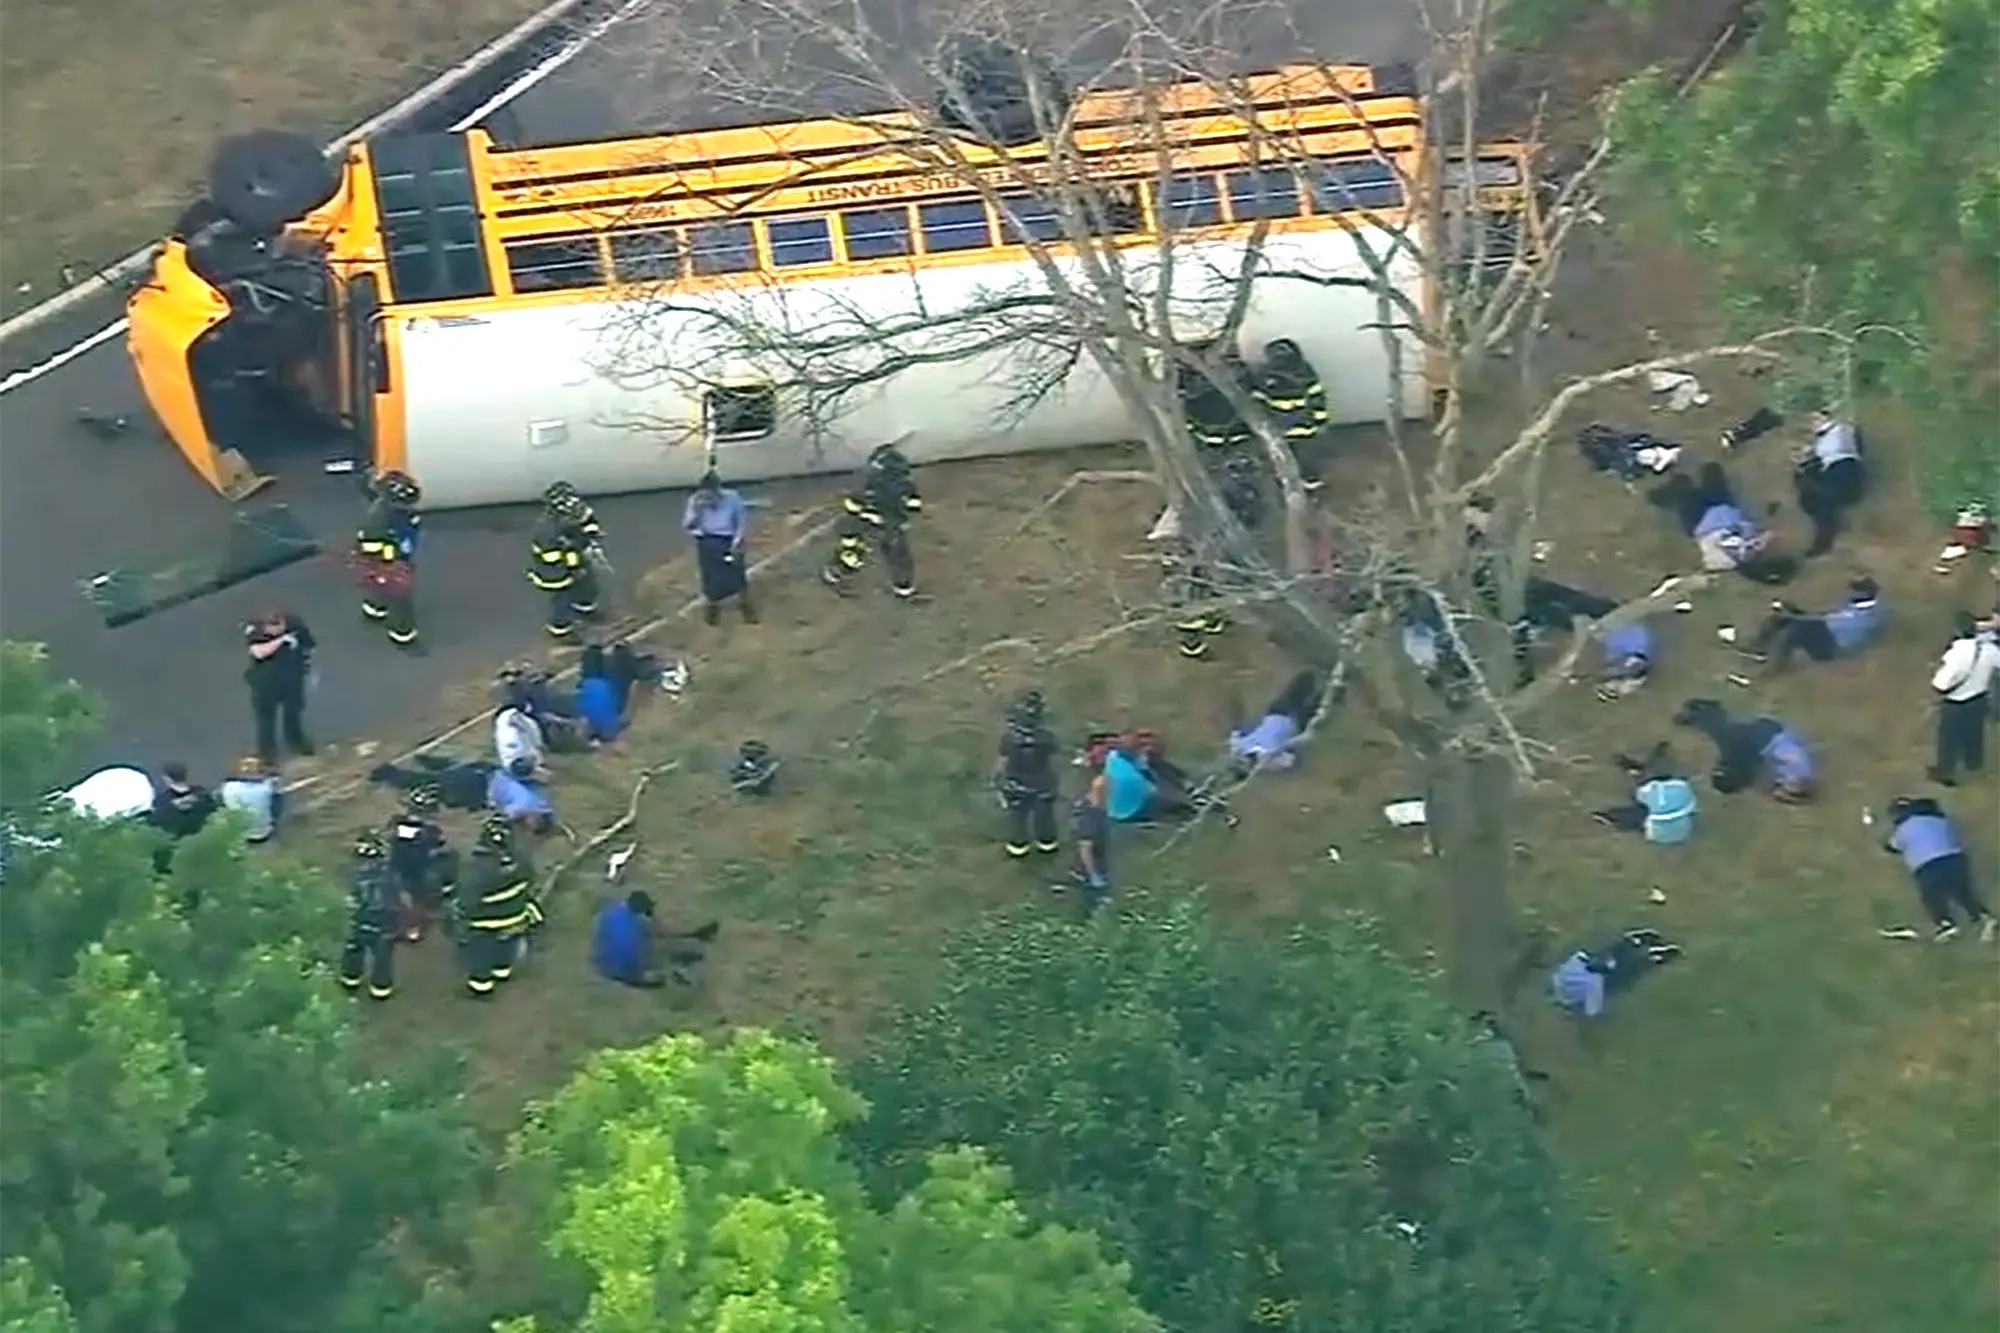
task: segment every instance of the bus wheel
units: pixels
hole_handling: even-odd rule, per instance
[[[218,144],[210,169],[209,183],[212,200],[237,226],[254,233],[274,233],[329,201],[338,189],[341,179],[317,146],[303,136],[268,130],[227,137]]]

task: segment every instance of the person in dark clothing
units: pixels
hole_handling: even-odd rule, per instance
[[[505,667],[498,677],[498,700],[501,710],[517,709],[536,724],[549,751],[559,753],[577,753],[589,748],[578,694],[558,688],[543,669],[531,663],[515,663]]]
[[[278,767],[280,739],[298,757],[315,753],[303,723],[307,683],[316,640],[302,618],[279,611],[244,625],[244,635],[248,660],[244,672],[251,698],[257,755],[267,770]]]
[[[1981,940],[1991,942],[1996,934],[1996,920],[1975,889],[1962,837],[1956,826],[1935,801],[1927,798],[1898,797],[1888,805],[1891,829],[1883,845],[1885,851],[1901,855],[1912,876],[1924,908],[1932,920],[1937,942],[1951,939],[1959,929],[1958,916],[1964,916],[1966,925],[1979,927]]]
[[[219,808],[218,798],[205,786],[191,782],[186,766],[176,761],[163,765],[162,778],[149,818],[151,823],[176,841],[192,836],[200,831]]]
[[[1240,450],[1254,443],[1254,435],[1224,390],[1209,373],[1197,365],[1182,363],[1177,367],[1177,390],[1182,411],[1191,439],[1205,449],[1223,452]],[[1233,378],[1236,385],[1247,394],[1254,394],[1254,377],[1234,347],[1228,345],[1219,353],[1220,373],[1225,380]]]
[[[1607,472],[1630,484],[1644,477],[1663,475],[1672,471],[1678,463],[1683,450],[1677,443],[1645,433],[1621,430],[1593,422],[1580,431],[1577,440],[1579,451],[1594,471]]]
[[[994,776],[1009,823],[1005,847],[1009,857],[1022,858],[1035,851],[1050,855],[1059,850],[1055,808],[1060,789],[1056,771],[1057,741],[1046,725],[1044,700],[1038,690],[1025,693],[1009,710],[1006,728],[999,743]]]
[[[892,594],[905,599],[915,596],[914,561],[907,536],[910,519],[922,510],[922,501],[913,479],[909,460],[895,445],[883,445],[873,450],[857,483],[843,498],[834,554],[822,571],[822,580],[837,593],[846,594],[850,580],[864,567],[871,546],[881,557],[889,573]]]
[[[594,577],[588,569],[588,545],[575,529],[574,523],[551,507],[540,517],[531,532],[527,578],[532,586],[546,597],[545,632],[554,639],[567,638],[586,614],[585,605],[595,609],[595,596]]]
[[[737,491],[723,486],[717,473],[712,468],[706,471],[685,505],[682,528],[693,538],[705,618],[708,624],[718,623],[721,606],[734,597],[745,620],[753,623],[757,618],[748,583],[745,543],[749,507]]]
[[[1762,783],[1774,798],[1791,804],[1810,800],[1817,792],[1816,766],[1810,751],[1798,734],[1776,718],[1732,719],[1721,702],[1711,699],[1689,699],[1675,715],[1675,723],[1707,734],[1717,747],[1717,760],[1709,779],[1717,792],[1729,795]]]
[[[490,762],[461,760],[442,755],[426,753],[414,756],[409,766],[389,764],[378,765],[369,772],[369,781],[407,793],[424,784],[434,784],[440,792],[442,806],[447,809],[470,811],[484,809],[492,774],[496,766]]]
[[[1095,912],[1110,895],[1112,888],[1110,857],[1111,821],[1106,807],[1104,783],[1100,776],[1074,804],[1072,811],[1072,832],[1077,858],[1070,877],[1071,886],[1079,892],[1084,913],[1088,915]]]
[[[1798,455],[1793,477],[1799,505],[1811,521],[1814,535],[1805,555],[1810,559],[1830,552],[1842,528],[1846,511],[1858,505],[1864,496],[1866,478],[1860,437],[1854,427],[1822,410],[1809,414],[1812,437]]]
[[[772,794],[780,762],[762,740],[750,739],[742,742],[729,773],[730,788],[738,794],[765,797]]]
[[[1227,632],[1230,622],[1224,611],[1211,605],[1220,595],[1209,561],[1204,558],[1201,543],[1182,534],[1162,544],[1161,565],[1164,599],[1177,612],[1172,624],[1178,653],[1185,658],[1200,660],[1209,657],[1211,639]]]
[[[1289,446],[1308,490],[1317,490],[1324,480],[1320,444],[1330,422],[1327,394],[1319,375],[1296,342],[1280,338],[1265,345],[1263,361],[1251,392]]]
[[[1768,662],[1775,671],[1788,667],[1795,654],[1802,653],[1812,661],[1822,663],[1859,654],[1878,637],[1886,619],[1876,581],[1865,576],[1852,580],[1844,604],[1826,613],[1808,614],[1790,602],[1775,602],[1772,612],[1748,644],[1738,650],[1741,655],[1753,661]]]
[[[466,978],[466,993],[473,998],[489,998],[501,983],[509,979],[523,952],[527,936],[542,917],[533,892],[533,868],[515,849],[511,822],[497,812],[483,820],[458,897],[463,930],[462,953]]]
[[[352,846],[353,867],[349,884],[350,921],[339,969],[340,984],[350,992],[358,992],[365,979],[371,999],[383,1002],[392,996],[398,896],[382,838],[375,829],[366,829],[357,835]]]
[[[369,511],[357,533],[352,559],[354,571],[362,591],[361,609],[364,618],[381,626],[392,645],[406,651],[417,651],[420,640],[415,607],[415,569],[412,548],[405,548],[406,535],[395,525],[395,521],[379,505]]]
[[[1681,948],[1653,929],[1639,929],[1626,931],[1602,947],[1576,950],[1561,962],[1551,976],[1552,995],[1559,1006],[1588,1019],[1600,1017],[1604,1012],[1609,997],[1629,989],[1642,976],[1683,956]]]
[[[1776,430],[1784,424],[1784,417],[1768,407],[1759,407],[1747,417],[1740,419],[1724,430],[1721,435],[1721,443],[1725,449],[1739,448]]]
[[[1614,600],[1548,579],[1530,576],[1523,586],[1522,617],[1511,626],[1512,651],[1519,685],[1525,685],[1534,680],[1533,647],[1551,634],[1571,632],[1577,620],[1601,620],[1618,608]]]
[[[435,781],[421,781],[406,792],[404,810],[390,825],[388,844],[389,866],[400,897],[399,935],[406,943],[420,942],[431,920],[438,915],[457,884],[458,858],[435,817],[443,806],[442,789]]]
[[[1751,515],[1735,494],[1726,472],[1717,462],[1705,463],[1694,478],[1679,473],[1646,494],[1649,503],[1672,514],[1683,533],[1696,542],[1704,570],[1733,571],[1754,582],[1771,586],[1788,582],[1796,573],[1798,561],[1770,550],[1770,534]]]
[[[634,690],[640,684],[659,684],[663,678],[665,665],[658,656],[635,649],[629,642],[621,641],[612,644],[606,655],[607,678],[611,683],[620,716],[630,716]]]

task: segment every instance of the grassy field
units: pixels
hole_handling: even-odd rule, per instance
[[[546,0],[453,0],[449,3],[349,0],[326,6],[291,0],[20,0],[0,21],[0,236],[0,306],[7,314],[55,294],[65,264],[86,273],[153,239],[197,193],[214,140],[222,134],[269,126],[329,137],[352,126],[542,7]]]
[[[1926,753],[1922,678],[1945,606],[1991,593],[1978,570],[1947,583],[1927,570],[1931,540],[1893,478],[1841,555],[1812,571],[1801,593],[1827,597],[1862,562],[1885,582],[1898,617],[1889,642],[1859,663],[1805,670],[1745,694],[1722,682],[1738,665],[1712,631],[1756,616],[1765,597],[1747,585],[1708,592],[1694,614],[1669,620],[1664,678],[1645,694],[1607,707],[1577,686],[1544,719],[1561,753],[1522,814],[1520,892],[1533,929],[1563,947],[1647,923],[1684,942],[1689,958],[1635,992],[1607,1023],[1583,1033],[1526,998],[1532,1058],[1552,1071],[1549,1126],[1593,1209],[1640,1270],[1652,1275],[1670,1327],[1878,1333],[1989,1324],[1999,1290],[1990,1239],[2000,1215],[1995,953],[1967,940],[1944,948],[1880,940],[1876,929],[1916,917],[1906,879],[1859,813],[1914,784]],[[840,1052],[857,1051],[888,1004],[922,994],[940,938],[975,912],[1047,892],[1053,867],[1006,862],[985,775],[1002,701],[1035,681],[1069,736],[1099,721],[1151,724],[1191,760],[1216,752],[1232,697],[1255,703],[1283,682],[1287,667],[1245,631],[1204,666],[1182,663],[1161,630],[1137,631],[1080,654],[1064,649],[1154,599],[1141,539],[1155,512],[1150,488],[1122,482],[1083,487],[1052,512],[1037,507],[1078,465],[1118,466],[1118,458],[1011,461],[931,470],[918,548],[929,601],[898,606],[876,589],[842,604],[814,584],[808,559],[765,581],[763,625],[686,626],[660,645],[693,661],[688,697],[654,700],[617,752],[562,762],[563,817],[585,835],[623,813],[637,772],[670,761],[639,805],[640,854],[632,872],[680,919],[720,918],[724,940],[698,990],[677,995],[627,993],[589,978],[584,947],[600,869],[590,865],[558,898],[538,959],[490,1010],[455,1002],[456,977],[435,943],[411,953],[401,1000],[372,1018],[388,1049],[461,1043],[496,1125],[597,1048],[676,1028],[762,1023],[806,1031]],[[1122,878],[1163,888],[1203,885],[1226,914],[1256,928],[1360,908],[1383,919],[1414,961],[1426,963],[1425,859],[1418,839],[1384,829],[1379,807],[1409,789],[1394,749],[1360,715],[1339,715],[1302,772],[1251,788],[1239,832],[1207,828],[1159,858],[1136,837],[1122,849]],[[1708,795],[1696,844],[1673,856],[1594,828],[1584,813],[1618,794],[1607,754],[1667,736],[1673,705],[1695,693],[1766,707],[1797,723],[1826,756],[1827,796],[1810,809]],[[1576,504],[1555,527],[1551,572],[1615,593],[1638,593],[1688,555],[1665,521],[1567,455],[1556,461],[1551,490]],[[738,740],[756,735],[785,756],[785,794],[765,805],[732,798],[721,773]],[[1992,777],[1951,796],[1992,882]],[[1740,469],[1760,495],[1778,496],[1786,448],[1774,440]],[[1708,439],[1749,387],[1730,383],[1710,410],[1666,429]],[[1661,425],[1635,397],[1600,407],[1604,419]],[[1358,441],[1339,466],[1353,480],[1378,463]],[[1676,748],[1697,769],[1709,755],[1682,734]],[[350,823],[373,805],[320,816]]]

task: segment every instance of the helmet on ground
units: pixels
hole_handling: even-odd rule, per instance
[[[405,809],[414,814],[427,814],[436,812],[442,804],[442,793],[439,784],[433,781],[421,781],[408,790],[405,796]]]
[[[416,504],[421,498],[421,489],[417,482],[404,472],[392,470],[380,474],[376,479],[375,488],[377,494],[391,503],[407,506]]]
[[[371,828],[359,831],[355,836],[351,845],[352,854],[359,859],[379,859],[386,855],[386,846],[379,831]]]
[[[760,764],[770,760],[770,749],[766,743],[757,739],[750,739],[742,742],[739,748],[738,762],[744,764]]]
[[[496,811],[488,814],[482,821],[477,836],[478,845],[489,848],[510,849],[513,841],[513,826],[507,816]]]

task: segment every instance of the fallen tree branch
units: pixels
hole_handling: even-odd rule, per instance
[[[611,841],[632,827],[642,798],[653,778],[678,768],[679,760],[673,760],[646,768],[641,772],[633,785],[625,812],[621,817],[594,834],[546,875],[537,889],[537,899],[546,899],[560,880]]]
[[[1136,469],[1083,469],[1075,472],[1060,486],[1029,513],[999,544],[1002,548],[1017,539],[1050,510],[1057,506],[1081,485],[1093,482],[1148,482],[1158,486],[1160,480],[1153,472]]]

